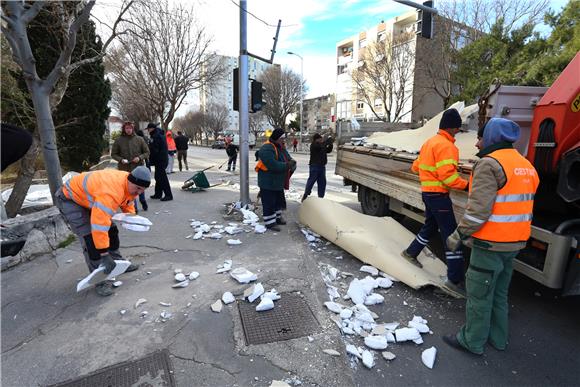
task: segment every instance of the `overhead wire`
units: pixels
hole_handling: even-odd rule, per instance
[[[245,12],[257,20],[269,27],[277,28],[278,26],[279,25],[274,25],[267,22],[254,14],[246,9]],[[281,25],[280,27],[290,27],[299,26],[299,24],[289,24],[285,25]],[[233,0],[230,0],[231,2],[232,3],[239,8],[241,8],[240,5]]]

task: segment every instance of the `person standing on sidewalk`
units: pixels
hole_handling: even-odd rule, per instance
[[[466,276],[467,303],[466,308],[466,323],[455,336],[444,336],[443,341],[457,349],[481,355],[487,342],[496,349],[502,351],[506,349],[508,338],[508,291],[513,271],[513,260],[520,250],[524,248],[531,234],[531,226],[534,198],[540,179],[533,165],[512,146],[520,137],[520,127],[513,121],[501,118],[491,118],[484,127],[477,145],[481,150],[477,155],[480,159],[473,167],[468,200],[465,212],[456,230],[447,238],[447,244],[451,250],[457,250],[463,243],[471,248],[470,262]]]
[[[293,149],[293,153],[296,153],[297,151],[298,141],[296,137],[295,136],[292,143]]]
[[[418,234],[406,250],[401,253],[404,258],[418,266],[422,265],[416,260],[419,254],[427,244],[431,236],[439,229],[444,247],[447,266],[447,278],[445,282],[446,286],[457,293],[464,294],[464,260],[461,250],[453,251],[449,249],[445,242],[457,226],[449,193],[449,189],[464,190],[468,187],[468,182],[460,176],[457,169],[459,157],[459,150],[454,144],[456,134],[461,131],[462,121],[457,109],[449,109],[444,112],[440,121],[438,133],[426,141],[421,148],[419,156],[412,165],[413,172],[418,172],[421,184],[423,202],[425,206],[425,222]]]
[[[180,173],[182,170],[182,159],[185,169],[188,170],[187,158],[187,154],[189,138],[180,131],[178,131],[176,136],[174,140],[176,147],[179,167]]]
[[[112,148],[111,157],[118,162],[118,169],[124,171],[130,172],[138,166],[143,165],[149,157],[149,148],[143,137],[136,135],[132,122],[125,122],[122,127],[121,132],[121,136],[116,139]],[[147,211],[148,207],[144,193],[139,194],[139,200],[144,211]],[[137,209],[136,202],[135,204],[135,209]]]
[[[168,155],[166,139],[162,129],[158,128],[156,124],[152,123],[148,123],[147,129],[150,135],[150,163],[155,169],[154,175],[155,181],[154,195],[150,196],[153,199],[161,199],[161,201],[168,201],[173,200],[172,192],[166,172],[168,161]]]
[[[169,174],[173,173],[173,169],[175,156],[177,152],[176,144],[174,140],[172,131],[169,128],[166,133],[166,138],[168,153],[168,165],[166,169],[166,173]]]
[[[117,227],[112,221],[112,217],[119,209],[125,213],[136,213],[133,204],[136,197],[145,191],[150,184],[151,178],[150,171],[144,166],[138,166],[130,172],[108,169],[82,173],[71,178],[56,193],[56,206],[80,241],[89,271],[92,272],[102,264],[105,268],[104,273],[109,274],[116,265],[115,260],[124,259],[119,251],[120,244]],[[113,294],[112,285],[110,281],[104,281],[96,285],[96,293],[101,296],[108,296]],[[131,264],[125,272],[130,272],[138,269],[137,265]]]
[[[258,174],[258,184],[263,207],[263,220],[267,228],[273,231],[280,231],[279,225],[283,225],[287,223],[282,217],[282,210],[284,206],[284,187],[286,178],[289,170],[295,169],[296,161],[293,159],[286,161],[284,157],[290,157],[287,153],[283,154],[282,146],[283,142],[284,130],[280,128],[276,128],[272,133],[268,141],[264,143],[257,153],[258,159],[255,169]]]
[[[232,140],[228,138],[226,138],[226,149],[225,149],[228,156],[228,164],[227,171],[235,171],[237,158],[238,156],[238,148],[235,144],[234,145]]]
[[[318,197],[323,198],[325,194],[326,183],[325,168],[327,161],[327,154],[333,151],[333,140],[331,136],[325,139],[318,133],[314,133],[310,149],[309,176],[306,185],[304,194],[301,200],[304,201],[310,194],[315,183],[317,183]]]

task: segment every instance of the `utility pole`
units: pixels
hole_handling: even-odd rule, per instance
[[[247,0],[240,0],[240,44],[239,67],[239,93],[237,97],[239,96],[239,120],[240,142],[240,201],[242,206],[246,205],[250,203],[249,188],[249,121],[248,98],[248,84],[249,80],[248,65],[247,36]]]

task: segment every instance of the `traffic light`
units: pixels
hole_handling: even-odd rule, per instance
[[[233,69],[233,110],[235,111],[239,111],[239,67],[238,69],[237,67]]]
[[[427,12],[419,9],[417,11],[417,24],[416,33],[421,36],[428,39],[432,38],[433,30],[433,16],[431,12]],[[433,7],[433,1],[426,1],[422,3],[425,6],[431,8]]]
[[[253,113],[257,112],[261,110],[265,104],[263,100],[263,95],[264,89],[261,82],[252,79],[251,84],[251,112]]]

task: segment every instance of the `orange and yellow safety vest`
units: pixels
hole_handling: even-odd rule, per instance
[[[258,172],[261,170],[265,172],[266,171],[268,170],[264,163],[263,164],[262,160],[258,160],[258,161],[255,166],[255,171]],[[277,161],[278,158],[278,151],[276,145],[268,141],[266,141],[262,146],[269,144],[274,148],[275,152],[275,157]]]

